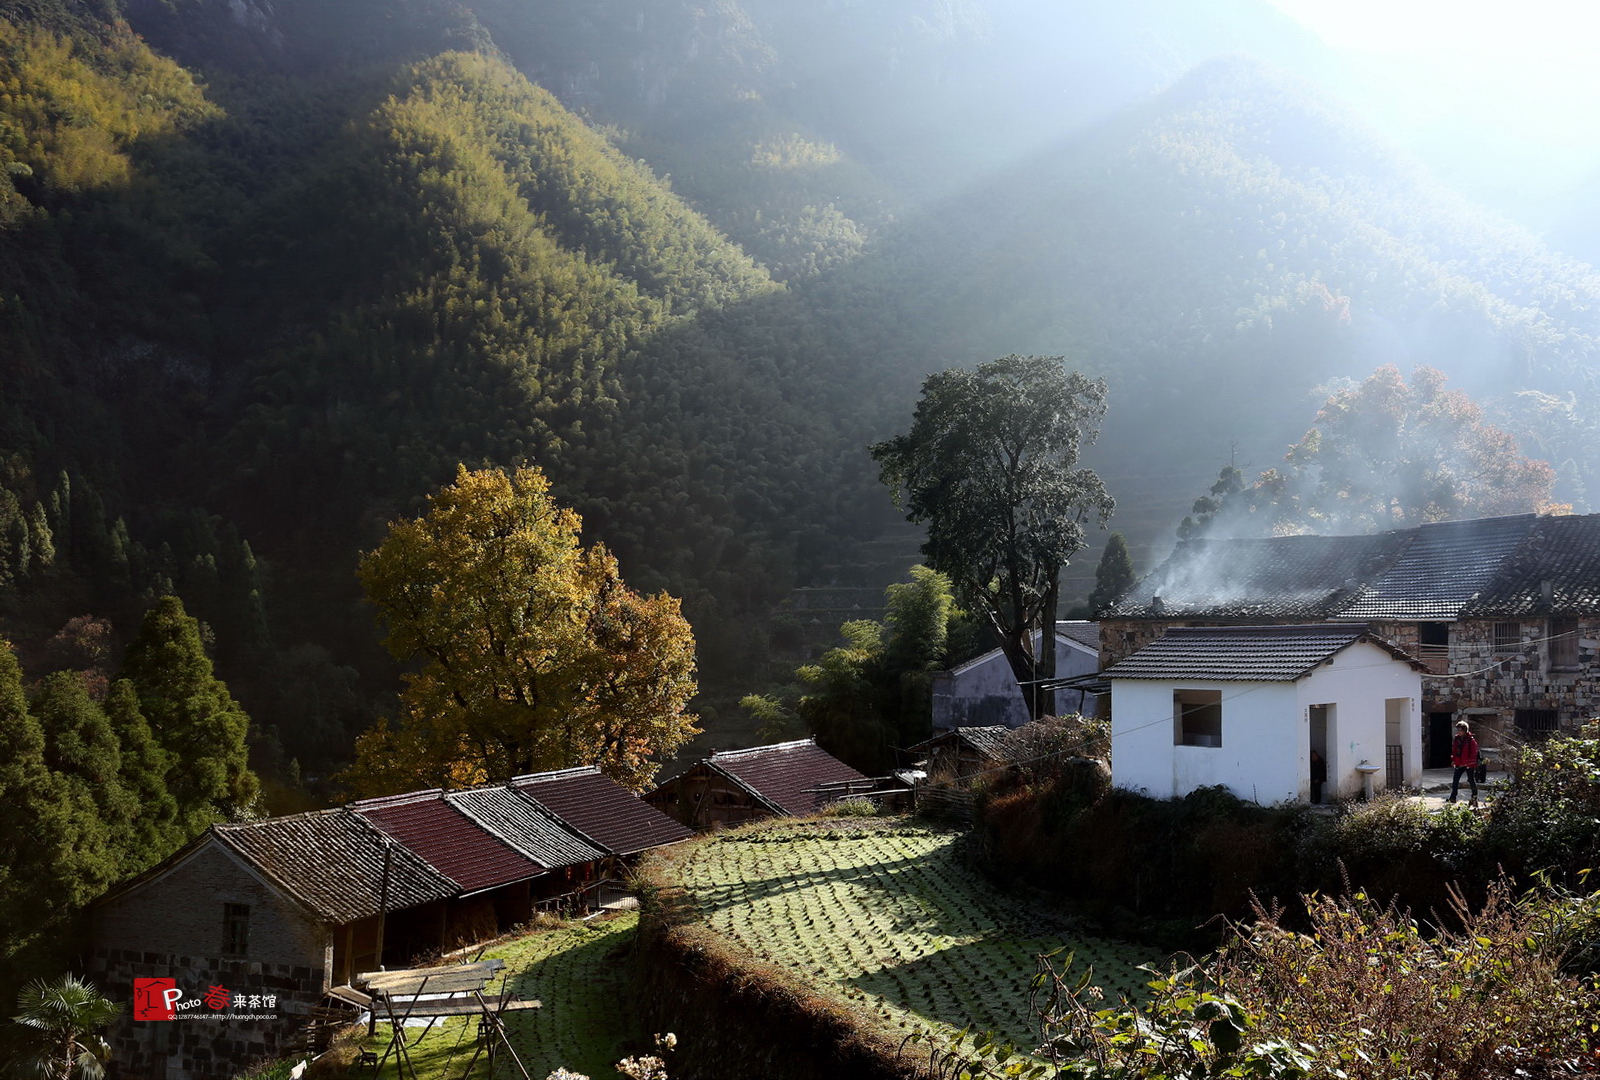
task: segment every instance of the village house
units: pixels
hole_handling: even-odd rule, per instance
[[[163,1022],[125,1013],[110,1032],[119,1080],[229,1080],[242,1062],[299,1049],[307,1021],[330,989],[349,983],[357,973],[395,966],[493,936],[527,920],[541,901],[575,895],[623,857],[688,837],[689,832],[594,770],[577,769],[519,777],[514,784],[448,792],[435,789],[355,802],[345,807],[240,824],[215,825],[162,863],[118,886],[91,906],[89,973],[111,996],[139,1001],[134,980],[167,979],[205,1022]],[[567,819],[569,815],[605,839],[596,839]]]
[[[611,876],[622,873],[646,851],[684,841],[694,836],[689,828],[649,805],[592,766],[515,777],[510,786],[551,813],[605,852],[604,873]]]
[[[1600,713],[1600,688],[1595,678],[1600,657],[1600,515],[1550,516],[1526,515],[1441,523],[1360,536],[1291,536],[1249,539],[1200,539],[1180,543],[1168,559],[1113,605],[1101,618],[1101,660],[1110,668],[1174,627],[1323,622],[1358,623],[1428,666],[1423,685],[1423,766],[1445,767],[1455,720],[1468,719],[1492,760],[1502,743],[1574,728]]]
[[[1159,798],[1180,797],[1200,787],[1223,786],[1241,798],[1264,804],[1321,801],[1355,796],[1378,787],[1398,789],[1415,786],[1420,778],[1422,665],[1361,625],[1295,625],[1174,628],[1105,671],[1112,693],[1112,784]]]
[[[873,790],[877,783],[816,746],[814,738],[739,750],[715,752],[644,796],[645,800],[688,827],[701,829],[777,816],[808,816],[839,799]]]
[[[964,780],[974,775],[1005,766],[1010,756],[1006,748],[1007,737],[1013,729],[1003,724],[978,727],[960,727],[941,732],[907,749],[918,762],[925,774],[932,780]]]
[[[1002,650],[995,649],[949,670],[936,673],[933,678],[932,728],[935,732],[962,727],[1001,726],[1019,728],[1032,719],[1028,705]],[[1060,680],[1092,674],[1099,670],[1099,625],[1086,621],[1058,621],[1056,625],[1057,659],[1056,677]],[[1050,715],[1096,715],[1097,697],[1078,688],[1055,688]],[[1040,634],[1034,633],[1034,648],[1039,646]]]
[[[114,889],[92,906],[91,976],[112,998],[134,999],[135,979],[166,979],[191,1002],[210,996],[197,1010],[204,1015],[269,1015],[272,1019],[207,1019],[202,1022],[160,1022],[125,1012],[109,1033],[118,1076],[132,1080],[200,1080],[232,1076],[237,1063],[294,1048],[310,1012],[334,980],[377,967],[381,958],[437,944],[439,926],[447,924],[447,905],[462,887],[358,814],[341,808],[246,824],[215,826],[163,862]],[[217,987],[225,992],[228,1009],[214,1010]],[[272,1002],[242,1009],[238,1001]]]

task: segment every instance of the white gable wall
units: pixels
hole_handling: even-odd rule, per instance
[[[1379,767],[1374,785],[1383,787],[1388,700],[1404,699],[1405,783],[1414,784],[1420,777],[1420,674],[1379,647],[1361,641],[1295,683],[1140,680],[1118,679],[1113,682],[1112,737],[1113,784],[1158,798],[1179,797],[1201,786],[1222,785],[1241,798],[1264,804],[1309,801],[1311,793],[1309,753],[1311,705],[1333,705],[1328,737],[1328,783],[1324,798],[1355,796],[1363,789],[1357,766],[1363,760]],[[1215,747],[1174,745],[1173,694],[1179,688],[1221,691],[1222,745]]]
[[[1376,790],[1385,787],[1387,703],[1390,699],[1404,699],[1403,743],[1404,782],[1408,787],[1421,782],[1421,674],[1374,644],[1362,641],[1341,652],[1295,684],[1298,692],[1300,723],[1304,733],[1302,745],[1310,746],[1310,706],[1331,703],[1336,705],[1328,732],[1328,797],[1354,797],[1362,791],[1362,775],[1355,770],[1362,761],[1380,767],[1373,779]],[[1309,757],[1305,758],[1303,783],[1306,800],[1310,793]]]
[[[933,687],[932,727],[935,731],[963,727],[1001,724],[1016,729],[1032,719],[1010,665],[1000,650],[994,650],[951,671],[936,674]],[[1057,677],[1063,678],[1094,673],[1099,670],[1099,654],[1058,633]],[[1097,697],[1075,690],[1062,689],[1055,693],[1054,716],[1081,712],[1086,716],[1094,716]]]

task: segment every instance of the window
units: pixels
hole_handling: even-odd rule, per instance
[[[1222,746],[1221,690],[1174,690],[1174,745],[1217,747]]]
[[[1548,624],[1549,666],[1551,670],[1576,670],[1579,666],[1578,637],[1578,623],[1576,619],[1568,618],[1551,618]]]
[[[1493,626],[1493,649],[1496,654],[1508,654],[1520,651],[1522,644],[1521,624],[1517,622],[1496,622]]]
[[[225,903],[223,915],[223,954],[228,955],[245,955],[248,951],[249,905]]]
[[[1534,709],[1517,709],[1515,713],[1515,722],[1519,735],[1525,740],[1531,742],[1542,741],[1558,730],[1558,718],[1556,710]]]

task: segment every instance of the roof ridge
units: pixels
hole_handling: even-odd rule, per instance
[[[335,806],[313,810],[302,811],[286,815],[276,815],[252,820],[233,822],[214,822],[208,828],[219,831],[239,831],[262,826],[302,819],[342,814],[348,810],[347,806]]]
[[[565,776],[593,773],[597,774],[601,771],[597,765],[586,765],[513,776],[507,784],[515,786],[525,783],[536,783]]]
[[[810,738],[735,750],[719,751],[713,752],[709,759],[713,761],[743,755],[750,755],[758,753],[803,747],[816,745],[815,736]]]
[[[435,788],[358,800],[346,804],[347,808],[359,813],[363,809],[373,809],[389,806],[396,806],[425,801],[444,796],[444,789],[436,787]]]

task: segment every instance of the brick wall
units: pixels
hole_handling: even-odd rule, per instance
[[[308,1011],[317,1004],[328,984],[333,939],[331,928],[269,884],[216,841],[206,837],[189,854],[135,888],[100,905],[94,912],[91,972],[104,993],[115,1000],[132,1001],[134,978],[172,978],[187,998],[203,997],[211,986],[223,986],[233,995],[273,996],[275,1006],[231,1011],[276,1014],[272,1020],[217,1019],[158,1021],[133,1021],[130,1007],[111,1032],[114,1075],[125,1080],[226,1080],[254,1060],[296,1050]],[[242,954],[225,954],[224,904],[249,905],[248,940]],[[197,1012],[213,1017],[220,1014],[203,1008]]]

